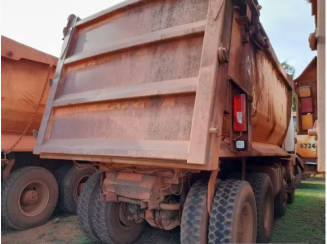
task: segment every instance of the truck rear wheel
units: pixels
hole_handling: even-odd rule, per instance
[[[58,195],[58,186],[55,178],[52,173],[45,169],[40,167],[25,167],[17,170],[10,174],[8,178],[5,179],[2,185],[1,200],[1,212],[2,222],[9,227],[19,230],[22,230],[44,224],[52,214],[57,203]]]
[[[252,188],[248,182],[240,180],[226,180],[219,185],[215,195],[209,222],[209,229],[208,242],[209,244],[224,243],[255,243],[256,237],[257,224],[255,199]]]
[[[100,197],[97,195],[96,200],[95,208],[93,216],[93,220],[95,231],[100,240],[105,243],[115,244],[126,243],[133,243],[139,238],[143,231],[146,223],[144,220],[140,223],[136,223],[135,221],[128,218],[127,209],[128,204],[121,202],[111,202],[101,201]]]
[[[183,210],[181,224],[181,244],[198,244],[207,243],[208,229],[207,230],[208,222],[207,199],[207,192],[208,184],[200,180],[193,184],[188,194],[187,195]]]
[[[252,187],[254,194],[256,202],[257,214],[257,243],[267,243],[270,241],[272,228],[273,225],[274,199],[272,184],[270,178],[267,174],[263,173],[254,173],[249,176],[249,182]]]
[[[59,187],[59,196],[60,200],[58,206],[64,211],[72,213],[76,213],[77,209],[77,201],[83,187],[90,176],[96,172],[96,168],[78,168],[71,166],[60,178],[58,183]]]
[[[67,164],[63,165],[57,169],[54,173],[54,175],[58,183],[61,182],[63,175],[65,175],[65,173],[73,166],[70,164]]]
[[[72,166],[71,164],[67,164],[63,165],[56,170],[55,169],[54,175],[56,179],[58,184],[58,188],[60,188],[60,187],[59,183],[62,182],[62,179],[65,174]],[[63,206],[60,195],[60,193],[58,197],[58,202],[54,212],[57,213],[61,213],[59,212],[65,211],[59,206]]]
[[[82,190],[78,200],[77,207],[77,212],[78,222],[81,229],[88,237],[90,239],[95,242],[99,242],[99,238],[97,236],[94,228],[93,219],[93,211],[95,207],[96,198],[99,197],[101,189],[100,184],[101,172],[96,172],[87,180],[85,185]]]
[[[295,199],[295,188],[291,190],[292,191],[286,194],[288,194],[287,203],[290,204],[294,203]]]
[[[301,184],[302,179],[303,177],[303,173],[301,168],[297,165],[298,174],[296,174],[296,178],[295,183],[296,188],[298,188]]]
[[[288,199],[286,187],[287,183],[287,179],[286,172],[284,167],[282,167],[282,177],[283,175],[282,187],[281,191],[275,196],[274,203],[274,212],[276,217],[281,217],[285,214],[287,207],[287,197]]]

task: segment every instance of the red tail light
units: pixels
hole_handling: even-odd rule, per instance
[[[246,95],[244,94],[237,94],[239,95],[234,95],[233,101],[234,113],[234,124],[233,122],[234,131],[238,132],[242,132],[247,131],[247,124],[246,105]]]

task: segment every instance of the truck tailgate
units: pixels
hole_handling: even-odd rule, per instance
[[[173,160],[205,165],[207,159],[208,132],[218,64],[217,53],[211,50],[217,50],[221,36],[225,2],[220,0],[205,1],[201,0],[135,1],[127,1],[82,20],[72,17],[67,29],[69,31],[64,40],[63,49],[35,149],[35,153],[47,154],[95,155],[102,156]]]

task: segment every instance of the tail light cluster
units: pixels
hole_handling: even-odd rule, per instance
[[[246,99],[246,95],[244,94],[238,94],[233,96],[233,107],[234,112],[233,117],[234,115],[233,124],[233,128],[235,132],[243,132],[247,131],[247,116],[246,105],[247,107]]]
[[[230,141],[231,139],[230,147],[230,151],[235,152],[251,152],[252,148],[252,144],[251,115],[252,108],[251,103],[253,102],[253,98],[250,91],[253,89],[248,87],[247,86],[247,90],[242,87],[236,82],[230,78],[229,81],[230,83],[229,103],[231,106],[229,111],[230,121]]]
[[[299,111],[301,115],[301,124],[302,130],[306,131],[314,127],[314,106],[313,97],[310,86],[301,86],[303,87],[299,87],[300,106],[300,110]]]

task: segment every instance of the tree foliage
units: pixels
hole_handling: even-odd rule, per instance
[[[287,61],[282,62],[281,64],[283,67],[285,71],[288,75],[292,76],[293,79],[294,76],[296,71],[295,67],[287,63]],[[296,95],[293,91],[292,96],[292,107],[293,111],[296,111]]]
[[[282,67],[284,68],[285,72],[293,77],[294,76],[296,71],[295,67],[287,63],[287,61],[285,61],[281,63]]]

